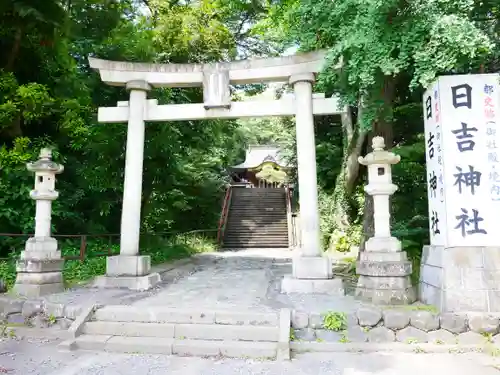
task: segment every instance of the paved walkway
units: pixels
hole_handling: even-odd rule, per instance
[[[376,353],[369,354],[357,353],[334,353],[326,354],[314,353],[304,354],[288,362],[262,362],[250,360],[224,359],[210,359],[152,355],[81,352],[71,353],[58,353],[54,342],[4,340],[0,345],[0,373],[16,375],[163,375],[236,375],[240,374],[251,375],[378,375],[441,375],[445,374],[460,375],[480,374],[485,375],[498,375],[499,371],[494,366],[500,360],[485,355],[476,353],[464,354],[438,354]]]
[[[201,308],[231,310],[267,311],[287,307],[297,310],[323,312],[330,310],[347,312],[353,310],[360,304],[349,296],[343,297],[320,295],[308,295],[304,294],[284,295],[280,294],[280,281],[283,275],[292,273],[292,266],[289,251],[274,249],[262,249],[258,250],[247,250],[235,252],[223,252],[205,255],[207,262],[201,262],[198,272],[179,279],[174,282],[164,283],[154,295],[139,300],[131,304],[138,306],[164,306],[182,308]]]

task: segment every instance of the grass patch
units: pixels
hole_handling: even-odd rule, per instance
[[[140,255],[151,255],[151,264],[155,265],[189,257],[198,253],[213,251],[217,250],[216,242],[212,236],[208,236],[197,233],[187,233],[167,236],[151,236],[148,238],[141,238],[141,244]],[[97,276],[105,274],[106,266],[106,256],[95,257],[95,254],[107,253],[110,248],[113,255],[119,255],[119,245],[97,239],[93,241],[89,240],[87,244],[86,257],[84,261],[76,260],[69,260],[65,261],[63,272],[66,287],[73,287],[86,282]],[[14,285],[16,277],[15,263],[17,258],[15,253],[9,260],[0,261],[0,280],[4,280],[8,290]],[[80,244],[75,241],[59,241],[59,245],[63,256],[75,256],[79,254],[80,250]]]

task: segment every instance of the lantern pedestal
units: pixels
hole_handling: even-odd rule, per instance
[[[58,193],[55,189],[55,175],[63,171],[63,166],[52,161],[52,155],[50,149],[41,149],[39,160],[33,163],[28,163],[27,169],[35,173],[35,189],[30,192],[30,197],[36,201],[35,236],[26,240],[25,249],[21,254],[16,266],[17,276],[13,290],[16,294],[30,298],[35,298],[45,295],[64,291],[62,271],[64,266],[64,261],[58,248],[57,240],[51,237],[51,202],[58,198]]]
[[[416,299],[416,294],[411,282],[410,277],[412,270],[412,264],[407,258],[406,252],[402,251],[401,242],[396,238],[391,236],[390,221],[389,197],[397,190],[397,186],[392,184],[391,165],[400,162],[400,156],[384,150],[385,145],[383,137],[373,137],[373,152],[364,157],[359,158],[360,163],[368,166],[368,183],[365,187],[365,192],[373,197],[374,205],[374,223],[375,231],[374,236],[366,242],[365,251],[360,253],[356,268],[359,277],[355,293],[357,298],[371,303],[397,305],[413,303]]]

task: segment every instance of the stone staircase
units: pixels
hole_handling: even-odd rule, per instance
[[[117,305],[99,308],[86,319],[82,320],[79,327],[72,327],[76,337],[60,344],[61,349],[78,350],[101,350],[111,352],[131,353],[172,354],[187,356],[210,356],[243,357],[278,359],[288,359],[290,354],[289,339],[291,316],[290,310],[286,309],[270,313],[250,312],[186,310],[162,307],[140,307]]]
[[[231,202],[224,236],[223,247],[228,248],[287,248],[289,245],[285,189],[271,188],[233,188]]]

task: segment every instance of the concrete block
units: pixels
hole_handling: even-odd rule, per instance
[[[280,316],[279,329],[277,349],[276,356],[277,360],[283,361],[284,360],[290,360],[290,340],[291,318],[291,310],[286,308],[280,310]]]
[[[221,355],[229,357],[246,357],[262,359],[266,358],[269,359],[273,359],[277,357],[277,343],[259,342],[232,342],[227,341],[223,342],[220,342],[220,351]]]
[[[93,286],[100,288],[126,288],[130,290],[143,291],[151,289],[161,281],[161,276],[157,273],[153,273],[143,276],[123,276],[119,277],[99,276],[95,278]]]
[[[303,312],[297,311],[293,310],[295,311],[292,311],[291,324],[293,328],[298,329],[302,329],[308,327],[309,323],[309,316],[307,312]]]
[[[500,310],[500,290],[493,290],[491,289],[487,291],[487,296],[489,303],[489,307],[491,312],[499,312]]]
[[[164,323],[151,323],[129,322],[114,322],[93,321],[84,323],[82,330],[83,334],[98,335],[98,334],[105,335],[122,336],[135,337],[146,337],[169,338],[174,338],[174,324]]]
[[[43,308],[43,306],[42,301],[38,300],[28,300],[23,304],[22,309],[22,315],[26,318],[30,318],[42,312]]]
[[[484,247],[464,246],[456,247],[444,248],[442,254],[443,268],[454,267],[461,269],[466,269],[483,268],[484,264],[483,251]]]
[[[332,265],[332,261],[327,257],[307,257],[302,256],[298,257],[294,257],[292,262],[293,270],[293,277],[296,279],[331,279],[333,276]]]
[[[423,303],[434,306],[441,311],[443,301],[442,294],[443,293],[442,289],[422,282],[419,282],[419,296],[418,300]]]
[[[29,298],[36,298],[47,295],[51,294],[60,293],[64,291],[64,287],[63,283],[45,284],[41,285],[16,283],[13,288],[13,292],[18,295]]]
[[[394,330],[398,330],[406,328],[410,322],[410,316],[409,311],[401,310],[384,310],[383,313],[384,326],[390,329]]]
[[[394,342],[395,340],[395,333],[391,330],[385,327],[380,326],[372,329],[367,333],[369,343],[370,342],[379,343],[390,342]]]
[[[356,264],[356,272],[360,275],[380,277],[380,276],[391,277],[400,277],[407,276],[411,275],[412,271],[412,266],[411,262],[407,261],[395,261],[397,262],[389,261],[358,261]]]
[[[315,341],[316,339],[316,330],[312,328],[306,328],[302,329],[296,329],[294,330],[294,334],[295,340],[302,341]]]
[[[139,276],[145,276],[149,274],[151,266],[151,261],[150,256],[139,255],[137,256],[117,255],[119,256],[113,256],[107,257],[106,262],[106,276],[111,277],[132,276],[134,277]]]
[[[310,313],[309,316],[309,322],[308,326],[309,328],[318,329],[322,329],[323,327],[324,322],[324,318],[322,314],[318,313]]]
[[[43,307],[44,313],[48,316],[53,316],[57,318],[64,317],[65,317],[65,306],[64,304],[48,302],[49,301],[44,301],[43,303]]]
[[[233,325],[201,324],[175,324],[175,339],[182,339],[214,340],[251,341],[270,341],[277,342],[279,337],[279,331],[278,327],[252,326],[247,325],[237,326]],[[290,328],[288,328],[287,337],[289,336]]]
[[[418,329],[422,330],[426,332],[431,331],[438,330],[440,326],[439,316],[428,311],[412,311],[410,314],[410,324],[414,327]]]
[[[66,304],[64,310],[64,316],[67,318],[71,319],[75,319],[83,312],[87,305],[70,304]]]
[[[468,326],[471,331],[482,334],[489,334],[494,335],[499,332],[499,319],[498,317],[483,315],[485,314],[468,314]]]
[[[451,288],[449,289],[443,289],[442,297],[443,297],[441,308],[442,312],[488,312],[490,308],[488,302],[488,290],[470,290],[455,288]]]
[[[430,343],[444,345],[442,344],[452,345],[457,344],[457,336],[448,331],[443,329],[440,329],[435,331],[431,331],[427,333],[428,342]]]
[[[17,273],[16,284],[33,284],[37,285],[44,284],[48,284],[63,283],[63,279],[62,272],[58,271],[56,272],[31,273],[27,273],[21,272]]]
[[[19,260],[16,265],[16,271],[26,273],[26,272],[33,273],[37,273],[52,272],[61,271],[64,266],[64,259],[48,259],[44,260],[28,259]]]
[[[382,318],[382,312],[380,309],[373,307],[362,307],[357,310],[356,313],[360,326],[365,326],[374,327],[379,323]]]
[[[360,300],[377,305],[407,305],[416,301],[416,293],[414,288],[412,287],[405,289],[376,289],[360,287],[357,286],[355,290],[355,297]],[[359,284],[367,283],[363,279],[371,276],[360,276],[359,280]]]
[[[272,326],[277,327],[279,324],[279,315],[276,313],[239,312],[223,311],[216,311],[215,314],[215,324],[236,325],[241,325],[264,326]]]
[[[444,246],[434,246],[424,245],[422,253],[421,264],[429,265],[433,267],[442,268],[443,266],[443,254]]]
[[[187,356],[217,356],[221,354],[220,347],[221,341],[214,341],[192,340],[183,340],[175,339],[172,344],[172,354]],[[229,343],[234,345],[234,341]]]
[[[31,237],[26,241],[25,246],[25,251],[21,252],[21,259],[60,259],[61,257],[60,251],[58,251],[58,244],[56,239],[51,237]]]
[[[5,315],[13,314],[18,313],[22,313],[22,309],[25,302],[25,300],[23,299],[17,298],[10,296],[4,295],[0,295],[0,313],[2,313]]]
[[[285,275],[281,284],[281,293],[288,294],[294,293],[313,294],[325,294],[339,296],[343,296],[345,292],[342,280],[338,278],[332,279],[299,279],[295,278],[290,275]]]
[[[172,354],[173,340],[171,339],[151,337],[131,337],[115,336],[107,340],[104,346],[104,350],[110,352],[133,353],[156,354],[163,354],[170,355]]]
[[[420,276],[421,280],[427,284],[441,289],[443,286],[444,272],[443,268],[433,266],[426,264],[421,264],[421,271]]]
[[[397,238],[393,237],[388,237],[384,238],[380,237],[372,237],[365,243],[365,248],[367,252],[401,252],[401,242]]]
[[[410,326],[396,332],[396,340],[400,342],[409,344],[414,343],[428,343],[428,337],[426,332]]]
[[[446,314],[441,314],[440,319],[440,324],[441,328],[446,330],[452,333],[457,334],[467,331],[467,316],[463,315],[448,313],[444,313]]]
[[[441,246],[426,246],[423,250],[422,263],[420,277],[420,298],[422,302],[435,305],[443,312],[489,312],[500,311],[500,295],[496,296],[500,279],[500,264],[499,247],[482,247],[460,246],[449,248],[445,248]]]
[[[488,271],[499,271],[500,269],[500,247],[496,247],[490,246],[492,247],[484,247],[482,248],[483,258],[484,269]]]
[[[369,289],[389,290],[394,289],[406,289],[411,287],[411,280],[409,276],[397,277],[382,277],[384,276],[372,277],[365,276],[359,278],[357,285],[359,287]]]
[[[346,338],[348,342],[356,343],[360,343],[367,342],[368,338],[368,336],[366,330],[359,326],[350,326],[352,327],[348,327],[346,331],[344,331],[345,338]]]
[[[396,252],[373,252],[363,251],[359,253],[359,260],[364,261],[391,261],[393,262],[408,261],[406,252],[402,251]]]

